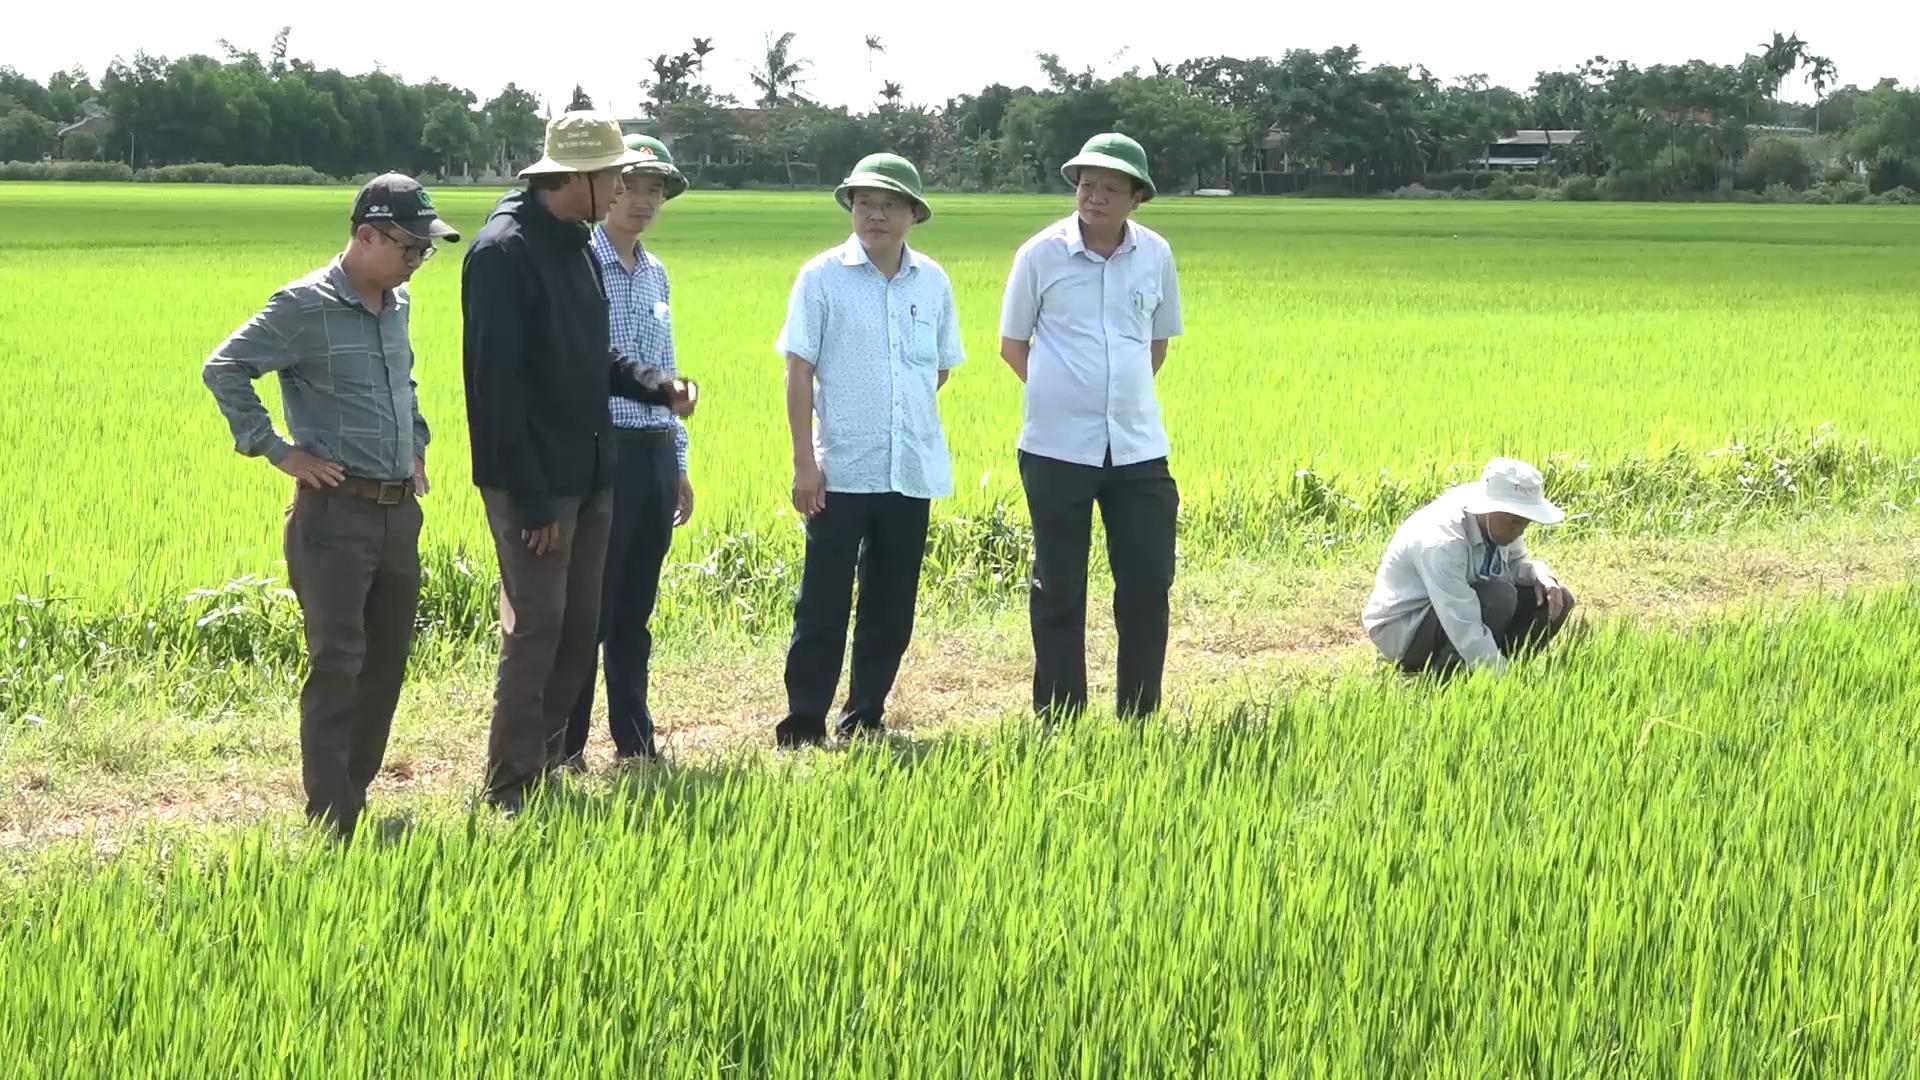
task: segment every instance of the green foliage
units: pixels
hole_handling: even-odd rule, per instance
[[[139,182],[162,183],[214,183],[247,185],[312,186],[339,184],[339,180],[328,177],[307,166],[285,165],[248,165],[232,166],[221,164],[192,163],[141,169],[132,177]]]
[[[545,123],[540,114],[540,102],[534,95],[509,82],[498,95],[488,101],[482,109],[478,133],[487,137],[489,153],[485,157],[503,173],[512,173],[516,166],[530,163],[539,157],[542,147]]]
[[[55,109],[50,90],[10,66],[0,65],[0,114],[5,114],[16,108],[46,120],[57,123],[67,117]],[[55,74],[53,82],[60,83],[66,79],[65,73]]]
[[[24,108],[17,108],[0,115],[0,162],[38,162],[50,154],[55,145],[56,127],[52,121]]]
[[[1431,173],[1422,179],[1423,186],[1431,189],[1443,191],[1475,191],[1484,189],[1492,183],[1496,177],[1507,176],[1505,173],[1481,170],[1455,170]]]
[[[1869,185],[1872,191],[1878,193],[1901,187],[1920,187],[1920,158],[1910,159],[1892,156],[1882,156],[1873,162],[1869,169]],[[1849,173],[1835,181],[1851,181],[1857,178]]]
[[[1850,138],[1850,148],[1855,158],[1869,162],[1888,160],[1920,162],[1920,89],[1906,89],[1886,80],[1861,97],[1858,106],[1858,118]]]
[[[0,181],[122,182],[134,181],[134,170],[122,162],[0,162]]]
[[[98,161],[105,156],[106,146],[101,134],[89,131],[76,131],[59,139],[58,154],[61,159],[67,161]]]
[[[1591,526],[1643,534],[1915,503],[1920,440],[1906,402],[1912,315],[1884,297],[1920,284],[1906,251],[1920,222],[1900,206],[1838,214],[1774,207],[1712,214],[1619,207],[1392,204],[1173,199],[1147,205],[1140,220],[1168,236],[1180,258],[1183,293],[1207,330],[1176,343],[1159,391],[1180,464],[1183,558],[1205,560],[1376,545],[1407,505],[1505,451],[1546,463]],[[189,374],[222,335],[255,312],[271,289],[339,250],[349,192],[339,189],[116,188],[108,191],[15,185],[0,190],[0,294],[32,316],[0,320],[0,427],[23,476],[0,519],[0,584],[9,594],[57,598],[63,670],[91,673],[92,657],[151,647],[216,663],[190,592],[227,581],[282,579],[279,538],[288,487],[268,465],[234,455],[225,425],[197,378],[145,379],[138,368],[113,368],[82,426],[47,408],[98,355],[160,356]],[[691,430],[700,515],[677,535],[656,627],[667,636],[719,627],[778,634],[789,615],[802,534],[778,497],[788,459],[777,366],[696,360],[757,355],[784,312],[791,271],[846,227],[831,199],[812,193],[676,199],[648,242],[673,271],[678,346],[709,395]],[[1008,442],[1020,414],[1019,384],[991,361],[1008,252],[1064,211],[1061,198],[942,198],[942,215],[913,238],[953,276],[969,357],[940,400],[959,490],[937,506],[924,594],[931,613],[1017,604],[1025,518]],[[459,360],[457,264],[442,257],[414,277],[412,323],[423,409],[435,431],[422,618],[426,638],[458,651],[489,640],[497,599],[488,537],[468,473]],[[84,290],[108,241],[127,275],[154,284],[189,275],[198,283],[184,307],[156,304],[153,289]],[[436,193],[448,220],[473,231],[495,193],[452,188]],[[1552,409],[1513,409],[1507,395],[1484,393],[1488,378],[1551,387]],[[96,431],[168,431],[163,450],[131,454]],[[1328,410],[1329,396],[1401,402],[1393,410]],[[1823,421],[1878,445],[1806,434]],[[1744,430],[1747,454],[1706,456]],[[1620,404],[1646,397],[1664,402],[1656,418]],[[1784,462],[1791,480],[1769,488],[1769,462]],[[182,470],[210,479],[202,486],[168,482]],[[1779,258],[1751,258],[1756,234]],[[98,529],[100,507],[115,507],[112,530]],[[256,384],[277,413],[272,379]]]
[[[621,1075],[864,1076],[1899,1076],[1909,1063],[1920,1001],[1911,973],[1920,965],[1920,743],[1914,588],[1814,605],[1754,607],[1664,629],[1603,620],[1509,674],[1440,686],[1362,670],[1306,687],[1259,685],[1199,712],[1132,726],[1097,715],[1052,733],[1013,721],[977,736],[878,744],[775,761],[740,757],[554,785],[516,821],[446,806],[385,841],[370,821],[347,851],[274,827],[136,839],[114,857],[49,855],[0,883],[0,1073],[11,1076],[578,1075],[583,1062],[616,1063]]]
[[[479,140],[479,133],[471,113],[463,104],[453,101],[446,101],[437,106],[427,117],[422,132],[422,144],[436,155],[440,163],[440,173],[450,172],[469,163],[473,149]]]
[[[1747,190],[1760,191],[1774,184],[1783,184],[1795,190],[1803,190],[1812,182],[1813,170],[1801,143],[1788,139],[1765,139],[1756,143],[1749,151],[1738,171],[1738,186]]]
[[[1207,56],[1114,72],[1068,69],[1054,53],[1037,54],[1041,87],[993,84],[932,109],[907,104],[898,84],[870,111],[817,107],[803,90],[810,61],[798,53],[796,33],[769,34],[750,78],[760,109],[743,116],[706,81],[713,38],[696,38],[687,50],[657,53],[641,85],[654,131],[672,140],[696,186],[832,185],[846,162],[881,144],[908,154],[940,185],[984,192],[1057,189],[1057,168],[1094,132],[1119,129],[1139,138],[1174,191],[1198,184],[1266,193],[1361,194],[1394,190],[1418,180],[1427,190],[1479,190],[1490,180],[1467,171],[1491,143],[1524,126],[1583,131],[1588,136],[1555,146],[1545,175],[1613,175],[1607,193],[1623,199],[1733,197],[1725,183],[1736,162],[1749,162],[1739,185],[1757,192],[1776,180],[1803,189],[1810,180],[1783,149],[1749,153],[1748,123],[1809,123],[1863,163],[1879,163],[1873,190],[1920,184],[1905,162],[1920,161],[1920,93],[1891,83],[1833,88],[1837,71],[1798,37],[1777,34],[1735,64],[1636,65],[1596,58],[1572,70],[1542,72],[1525,93],[1470,75],[1445,85],[1424,68],[1366,64],[1356,46],[1248,57]],[[223,42],[224,60],[196,54],[172,60],[139,52],[107,68],[97,92],[83,71],[55,73],[45,86],[0,68],[0,109],[60,122],[96,103],[110,113],[113,128],[104,140],[80,139],[72,157],[125,156],[135,167],[201,161],[305,163],[324,175],[511,169],[538,155],[544,105],[513,82],[479,108],[474,93],[436,81],[408,85],[382,72],[351,76],[288,57],[282,32],[269,61]],[[1784,78],[1805,75],[1820,99],[1800,107],[1776,99]],[[14,138],[29,150],[45,143],[38,127]],[[570,106],[592,104],[577,85]]]
[[[1808,191],[1806,201],[1818,204],[1830,203],[1835,204],[1857,204],[1865,202],[1870,194],[1868,185],[1855,181],[1844,181],[1835,183],[1823,183]]]
[[[1588,176],[1576,176],[1568,180],[1562,187],[1563,196],[1566,201],[1581,202],[1590,202],[1598,200],[1600,196],[1596,179]]]

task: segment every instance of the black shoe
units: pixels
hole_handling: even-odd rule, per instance
[[[838,728],[838,734],[844,741],[851,742],[858,740],[876,741],[882,739],[888,734],[884,724],[879,722],[862,722],[858,723],[842,723]]]
[[[824,723],[807,724],[788,719],[776,726],[776,747],[780,749],[798,749],[824,746],[826,742],[826,731]]]

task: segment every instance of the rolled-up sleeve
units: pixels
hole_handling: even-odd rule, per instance
[[[1422,545],[1410,554],[1443,630],[1468,668],[1490,667],[1497,671],[1504,670],[1506,661],[1491,633],[1482,621],[1479,597],[1470,584],[1470,557],[1466,545],[1457,543],[1433,543]]]
[[[276,431],[270,414],[260,399],[252,382],[269,373],[287,370],[298,362],[297,341],[302,323],[299,302],[284,289],[273,296],[265,307],[217,347],[203,366],[203,381],[212,393],[233,434],[236,451],[244,455],[264,457],[277,466],[294,447]]]

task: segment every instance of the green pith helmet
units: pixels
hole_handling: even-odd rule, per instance
[[[1070,185],[1078,186],[1080,169],[1084,167],[1106,168],[1126,175],[1144,184],[1143,202],[1152,199],[1158,192],[1151,178],[1145,151],[1134,139],[1119,133],[1103,133],[1093,137],[1084,144],[1080,153],[1062,166],[1061,173]]]
[[[914,202],[916,224],[925,222],[932,217],[931,207],[924,198],[922,184],[917,168],[903,157],[890,153],[875,153],[861,159],[850,174],[835,191],[835,198],[844,209],[852,210],[852,190],[863,188],[887,190],[909,197]]]
[[[625,136],[623,141],[626,148],[642,158],[639,162],[626,166],[623,171],[624,175],[645,174],[662,176],[666,187],[666,198],[670,200],[685,192],[689,186],[687,179],[678,169],[669,150],[664,143],[654,137],[638,134]]]

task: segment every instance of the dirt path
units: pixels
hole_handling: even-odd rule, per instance
[[[1570,542],[1551,551],[1552,560],[1582,600],[1581,617],[1674,624],[1763,598],[1803,598],[1920,579],[1920,523],[1891,518],[1864,530],[1837,525],[1757,538]],[[300,799],[294,723],[276,713],[258,720],[249,752],[183,758],[140,770],[14,753],[0,773],[0,849],[13,856],[66,839],[109,849],[150,827],[239,823],[297,815]],[[1325,567],[1254,565],[1220,568],[1184,577],[1179,589],[1167,681],[1169,707],[1179,710],[1201,699],[1253,695],[1280,682],[1314,680],[1375,659],[1356,621],[1371,582],[1371,565],[1348,559]],[[903,669],[888,722],[898,730],[924,732],[990,721],[1022,710],[1028,695],[1029,657],[1023,608],[963,627],[924,624]],[[668,655],[657,665],[653,699],[662,704],[661,745],[670,759],[683,761],[765,745],[783,706],[779,641],[698,656]],[[382,775],[371,795],[377,811],[424,801],[471,798],[482,769],[490,685],[485,670],[409,687]],[[1102,600],[1090,612],[1089,665],[1096,702],[1111,694],[1113,642]],[[595,771],[610,767],[603,720],[597,716],[589,763]]]

